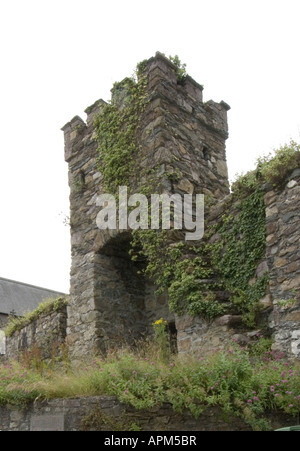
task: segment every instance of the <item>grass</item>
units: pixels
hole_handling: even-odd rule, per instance
[[[281,411],[296,417],[300,409],[300,363],[286,361],[281,354],[276,354],[270,350],[270,340],[260,337],[242,349],[235,341],[226,351],[218,351],[206,356],[196,358],[177,356],[163,357],[156,343],[145,342],[136,349],[127,348],[108,351],[105,357],[97,357],[89,361],[82,361],[80,365],[74,366],[66,359],[58,362],[53,358],[46,362],[40,362],[38,350],[32,350],[30,358],[28,351],[25,359],[13,360],[0,366],[0,404],[9,404],[23,405],[36,399],[45,399],[103,395],[115,395],[123,402],[138,408],[147,408],[167,402],[171,403],[174,409],[179,412],[186,408],[197,418],[208,406],[219,406],[226,413],[241,417],[256,430],[263,430],[271,427],[264,417],[265,412],[276,412]]]

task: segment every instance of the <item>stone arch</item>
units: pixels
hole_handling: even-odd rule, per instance
[[[100,314],[97,327],[101,338],[100,343],[100,347],[110,348],[112,346],[128,344],[133,344],[135,340],[141,339],[145,331],[146,321],[144,313],[144,280],[139,274],[139,266],[130,259],[129,252],[130,236],[128,233],[120,234],[106,242],[104,246],[99,250],[95,257],[94,282],[94,298],[95,308]]]
[[[94,267],[94,302],[95,308],[98,313],[97,330],[99,348],[103,352],[112,347],[128,345],[132,346],[142,339],[151,336],[153,329],[151,324],[161,317],[165,319],[171,324],[175,324],[174,315],[169,312],[167,296],[157,294],[155,285],[142,274],[145,264],[143,260],[136,262],[132,260],[129,254],[131,237],[130,232],[122,232],[107,240],[95,256]],[[174,332],[172,336],[174,350]]]

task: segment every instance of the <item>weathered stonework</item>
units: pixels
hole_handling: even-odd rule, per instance
[[[245,344],[256,331],[246,330],[239,315],[227,314],[210,321],[197,317],[172,315],[168,310],[165,296],[155,294],[155,286],[148,281],[146,282],[135,274],[127,257],[121,259],[114,248],[107,255],[95,254],[95,262],[98,257],[98,274],[103,274],[93,292],[104,298],[103,317],[107,319],[106,327],[111,330],[106,331],[102,320],[103,334],[109,342],[109,332],[113,338],[112,345],[123,344],[128,335],[128,326],[135,331],[137,318],[144,327],[140,335],[147,336],[151,323],[159,317],[164,317],[177,333],[175,345],[179,353],[201,354],[222,348],[234,339]],[[299,199],[300,171],[296,170],[287,177],[281,189],[276,191],[269,187],[265,186],[266,228],[266,257],[258,264],[256,272],[257,277],[268,271],[271,278],[265,295],[261,300],[261,323],[271,331],[274,341],[273,349],[277,352],[283,352],[290,357],[300,358],[300,328],[299,277],[300,271],[299,238]],[[63,343],[67,333],[66,328],[67,319],[66,310],[43,316],[6,340],[7,344],[6,355],[11,358],[24,349],[38,345],[43,349],[47,348],[49,354],[55,343],[59,344]],[[230,194],[212,208],[207,219],[210,224],[218,222],[230,204]],[[89,344],[94,338],[94,329],[87,327],[84,338]],[[123,293],[121,299],[127,299],[126,304],[119,303],[117,312],[117,296],[112,295],[115,289],[119,293]],[[108,322],[113,320],[114,314],[119,319],[110,327]],[[114,245],[122,251],[122,242],[115,241]],[[112,305],[105,306],[105,300],[114,299]],[[68,340],[72,347],[72,335],[68,335]],[[235,205],[231,205],[231,211],[237,210]],[[93,318],[93,313],[89,312],[90,317]],[[117,278],[121,274],[121,281]],[[96,337],[100,332],[96,331]],[[83,259],[83,264],[87,261]]]
[[[176,315],[177,341],[178,353],[187,353],[201,356],[230,346],[234,340],[243,345],[249,342],[255,334],[259,332],[259,325],[257,330],[247,328],[243,322],[241,314],[233,312],[209,320],[199,316],[192,316],[185,314],[181,316]],[[206,223],[207,230],[212,226],[221,222],[221,218],[227,214],[235,216],[239,213],[238,205],[240,204],[240,200],[234,201],[232,195],[229,194],[216,202],[207,212]],[[269,314],[272,308],[272,302],[265,302],[270,296],[268,287],[267,286],[266,295],[260,302],[262,310],[261,315],[262,321],[267,322],[266,318]],[[266,258],[258,264],[255,277],[261,276],[264,272],[269,270]],[[219,291],[217,297],[220,303],[228,301],[229,294],[224,291]],[[219,239],[218,233],[210,238],[211,243]]]
[[[256,331],[245,328],[240,314],[231,312],[210,320],[195,316],[173,314],[169,311],[167,295],[157,295],[154,283],[140,275],[141,263],[132,261],[128,254],[130,231],[104,231],[97,229],[96,218],[98,213],[97,196],[105,192],[103,170],[99,164],[94,119],[105,103],[100,99],[87,109],[87,122],[76,116],[63,127],[65,142],[65,158],[69,166],[71,243],[72,255],[70,301],[68,307],[39,317],[20,331],[6,338],[6,358],[14,357],[24,350],[36,347],[43,351],[43,358],[56,357],[62,344],[67,343],[72,360],[127,343],[131,344],[153,333],[152,322],[162,317],[168,322],[171,337],[172,349],[180,354],[201,355],[223,348],[235,341],[245,345],[262,328],[270,333],[274,341],[273,350],[292,358],[300,358],[300,167],[289,173],[277,189],[268,185],[263,185],[266,222],[266,245],[265,254],[258,263],[252,282],[268,272],[270,281],[260,302],[261,308]],[[142,116],[138,137],[141,148],[137,167],[152,168],[160,181],[161,191],[168,194],[204,194],[213,201],[206,214],[206,225],[211,226],[220,222],[224,214],[237,215],[238,207],[228,189],[225,143],[228,134],[226,114],[229,107],[226,103],[203,102],[202,95],[203,87],[188,76],[184,84],[177,82],[174,65],[162,55],[158,54],[146,64],[148,102]],[[199,431],[250,430],[250,427],[237,418],[225,418],[218,407],[209,407],[197,420],[188,412],[176,413],[169,404],[141,411],[122,403],[114,397],[96,397],[37,401],[21,409],[9,405],[0,407],[0,430],[66,430],[110,430],[135,424],[143,431]],[[295,424],[295,418],[271,414],[270,419],[274,428]],[[222,303],[228,301],[228,293],[220,290],[216,299]],[[125,94],[114,90],[113,94],[122,107]],[[94,412],[98,412],[98,424],[89,422]],[[182,231],[177,231],[174,241],[182,239]],[[219,238],[211,235],[210,243]]]
[[[126,341],[131,342],[148,334],[152,323],[162,315],[171,325],[175,323],[175,316],[169,312],[166,298],[154,294],[153,284],[138,275],[139,266],[130,260],[127,250],[129,239],[128,233],[119,233],[115,231],[103,231],[96,228],[96,217],[99,210],[96,204],[97,196],[105,191],[103,185],[103,174],[97,164],[98,151],[93,120],[104,102],[100,100],[86,110],[87,123],[77,116],[63,127],[65,139],[65,158],[69,165],[72,258],[70,304],[68,311],[68,342],[75,354],[85,354],[97,349],[104,351],[111,346]],[[159,172],[160,182],[164,193],[194,194],[201,193],[217,198],[221,198],[229,192],[225,149],[225,141],[228,136],[227,121],[228,105],[224,102],[202,101],[202,87],[189,76],[183,85],[178,83],[174,65],[159,53],[146,64],[148,102],[142,117],[138,139],[141,149],[139,164]],[[114,92],[115,99],[121,95]],[[176,173],[176,177],[169,176]]]
[[[291,356],[300,359],[300,248],[300,169],[295,169],[287,178],[283,187],[280,191],[269,190],[265,196],[266,213],[267,245],[266,254],[268,267],[270,271],[270,292],[273,304],[273,308],[269,318],[269,324],[275,340],[274,349],[284,352]]]
[[[81,431],[85,430],[92,431],[127,431],[134,424],[142,431],[244,431],[252,431],[251,427],[243,422],[240,418],[228,415],[226,418],[219,407],[208,407],[196,420],[187,409],[181,414],[175,412],[170,404],[165,404],[145,410],[138,410],[128,405],[122,404],[117,398],[109,396],[62,399],[55,399],[47,401],[37,401],[23,409],[19,409],[15,406],[0,406],[0,431]],[[295,418],[282,414],[274,414],[268,417],[274,429],[285,426],[291,426],[295,424]],[[93,421],[89,420],[93,412],[97,412]]]
[[[265,330],[269,331],[274,341],[273,350],[279,353],[283,352],[287,357],[300,359],[300,215],[299,211],[300,199],[300,170],[297,169],[287,176],[280,189],[275,190],[269,185],[264,186],[265,194],[264,198],[266,215],[266,244],[265,257],[257,264],[256,277],[262,276],[264,272],[268,271],[270,279],[265,295],[260,301],[261,309],[259,322]],[[225,315],[209,322],[203,318],[184,316],[176,318],[178,345],[179,352],[201,353],[221,348],[233,339],[245,344],[255,331],[245,329],[239,315]],[[209,225],[219,221],[228,208],[231,196],[227,196],[212,208],[207,219]],[[234,203],[230,208],[230,213],[234,214],[236,210]]]
[[[153,283],[140,275],[140,263],[133,262],[128,254],[130,235],[128,231],[109,230],[104,231],[97,228],[96,219],[99,209],[96,203],[98,195],[104,192],[103,170],[98,161],[99,155],[94,120],[105,103],[100,99],[87,109],[87,122],[76,116],[63,127],[65,142],[65,158],[69,166],[71,243],[72,247],[71,290],[68,311],[58,328],[53,328],[58,318],[44,319],[49,326],[31,325],[8,340],[8,354],[12,355],[23,349],[45,341],[50,325],[61,342],[66,338],[73,357],[79,357],[126,343],[130,344],[153,333],[152,323],[162,316],[167,321],[172,335],[173,349],[177,349],[179,353],[201,353],[221,348],[230,343],[233,338],[242,343],[247,341],[256,331],[245,329],[240,315],[233,313],[224,315],[209,321],[202,318],[174,314],[169,311],[167,295],[156,295]],[[226,114],[229,107],[223,102],[217,103],[210,101],[203,103],[201,86],[188,76],[183,84],[177,81],[174,65],[160,53],[146,63],[148,102],[141,118],[138,139],[140,150],[137,167],[151,168],[159,179],[162,192],[169,194],[202,193],[214,200],[205,218],[208,226],[218,223],[225,213],[236,214],[237,208],[229,194],[225,153],[225,142],[228,135]],[[262,309],[258,323],[269,330],[274,338],[274,350],[283,352],[293,358],[300,358],[300,255],[299,251],[300,229],[299,201],[300,197],[300,169],[294,169],[276,190],[270,185],[263,186],[266,218],[266,254],[258,263],[254,280],[268,271],[270,278],[265,294],[260,301]],[[121,108],[127,93],[115,87],[111,92]],[[227,292],[219,292],[218,297],[219,302],[226,302]],[[175,239],[182,240],[182,232],[178,230]]]
[[[61,351],[61,345],[65,343],[66,334],[67,316],[66,306],[64,306],[53,312],[43,314],[38,318],[23,328],[19,331],[15,331],[11,337],[6,337],[6,358],[14,358],[19,356],[23,351],[35,348],[42,352],[42,357],[47,359],[59,355]]]

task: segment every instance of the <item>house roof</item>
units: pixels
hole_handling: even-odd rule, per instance
[[[0,277],[0,314],[9,314],[13,311],[16,314],[21,316],[37,308],[39,304],[50,298],[54,298],[58,296],[66,296],[66,294],[59,292],[16,281],[3,278]]]

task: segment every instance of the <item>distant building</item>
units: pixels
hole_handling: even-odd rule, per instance
[[[2,278],[0,278],[0,354],[5,353],[4,334],[3,329],[7,322],[9,315],[14,314],[18,316],[22,316],[38,307],[39,304],[50,298],[54,298],[58,296],[65,296],[65,293],[63,293],[47,289],[24,283]]]

